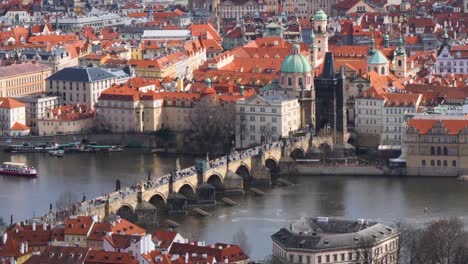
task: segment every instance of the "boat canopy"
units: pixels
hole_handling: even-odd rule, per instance
[[[16,166],[25,166],[25,164],[23,163],[7,162],[3,162],[3,165]]]

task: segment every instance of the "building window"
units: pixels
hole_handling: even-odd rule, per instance
[[[430,153],[431,155],[435,155],[435,148],[433,147],[430,148]]]
[[[456,160],[453,160],[452,163],[452,167],[456,167],[457,165],[457,164]]]
[[[426,165],[426,160],[422,160],[422,166],[425,167]]]
[[[441,165],[441,161],[439,160],[437,160],[437,166],[440,167]]]
[[[338,261],[338,257],[337,254],[334,254],[333,257],[333,261],[336,262]]]
[[[322,263],[322,256],[318,256],[317,259],[317,263]]]
[[[447,164],[447,160],[444,160],[443,162],[443,166],[445,167],[449,166]]]
[[[431,160],[431,165],[432,167],[435,166],[435,161],[433,160]]]
[[[292,78],[290,77],[288,77],[288,86],[292,86]]]
[[[326,255],[326,261],[327,263],[330,262],[330,255]]]
[[[255,107],[250,107],[250,111],[252,112],[255,112]]]
[[[243,112],[245,111],[245,107],[240,107],[240,111]]]
[[[441,155],[442,151],[441,152],[441,147],[437,147],[437,155]]]
[[[260,112],[265,112],[265,108],[261,107],[263,108],[260,108]]]
[[[250,138],[251,141],[255,141],[255,135],[251,135]],[[292,258],[292,255],[291,256]]]
[[[443,155],[446,155],[444,156],[448,155],[448,151],[447,147],[444,147],[443,150]]]

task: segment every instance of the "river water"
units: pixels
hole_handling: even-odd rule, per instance
[[[251,258],[256,259],[262,258],[271,252],[270,234],[305,216],[330,216],[354,218],[369,218],[390,223],[400,220],[413,223],[423,223],[435,218],[454,216],[464,217],[464,221],[468,225],[468,182],[462,182],[452,178],[416,178],[370,177],[290,176],[289,180],[298,184],[292,186],[268,188],[264,196],[244,195],[231,198],[241,204],[237,207],[219,207],[208,209],[212,216],[206,217],[172,215],[168,217],[182,224],[178,231],[187,238],[209,242],[232,242],[232,236],[242,228],[247,234]],[[48,210],[50,202],[54,203],[65,192],[72,192],[77,199],[81,199],[83,191],[89,198],[113,190],[117,178],[121,180],[122,186],[131,185],[146,178],[149,170],[153,176],[165,174],[174,168],[176,156],[146,154],[135,151],[118,153],[84,154],[67,154],[63,159],[53,158],[45,154],[1,154],[1,161],[25,162],[36,167],[39,172],[39,177],[33,180],[4,176],[0,176],[0,216],[8,222],[10,214],[14,214],[15,221],[43,214]],[[192,165],[193,157],[181,157],[181,167]],[[424,208],[428,208],[428,216],[424,212]]]

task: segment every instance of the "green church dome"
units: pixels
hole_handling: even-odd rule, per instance
[[[320,10],[317,11],[314,16],[314,20],[316,21],[319,20],[317,21],[322,21],[327,20],[327,16],[324,11],[320,9]]]
[[[388,63],[388,61],[386,57],[379,51],[376,51],[368,60],[368,64],[381,64]]]
[[[280,69],[281,73],[309,73],[313,70],[312,69],[311,65],[307,57],[299,53],[300,47],[298,44],[294,44],[293,47],[293,54],[287,56],[284,60],[282,64]]]

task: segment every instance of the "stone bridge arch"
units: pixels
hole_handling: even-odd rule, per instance
[[[162,193],[156,192],[148,201],[148,202],[158,209],[158,213],[160,211],[164,211],[167,207],[167,199]]]
[[[187,182],[183,184],[182,184],[177,191],[178,193],[182,195],[189,200],[197,199],[196,198],[196,189],[191,183]]]
[[[302,146],[296,146],[292,148],[292,151],[291,151],[289,156],[294,160],[299,159],[304,159],[305,157],[306,152]]]
[[[209,175],[206,181],[206,182],[214,187],[215,187],[216,191],[220,191],[224,190],[225,186],[224,185],[224,177],[223,177],[217,173],[212,173],[214,174]]]
[[[242,164],[241,162],[237,168],[236,167],[235,173],[242,177],[245,183],[246,182],[251,182],[253,178],[252,176],[251,169],[246,163],[242,162]]]
[[[278,173],[280,168],[279,167],[279,162],[275,157],[271,156],[267,156],[265,161],[265,165],[270,171],[270,172],[274,173]]]
[[[132,222],[135,222],[136,220],[136,215],[135,208],[131,205],[127,203],[123,203],[116,212],[116,214],[120,216],[120,217]]]

